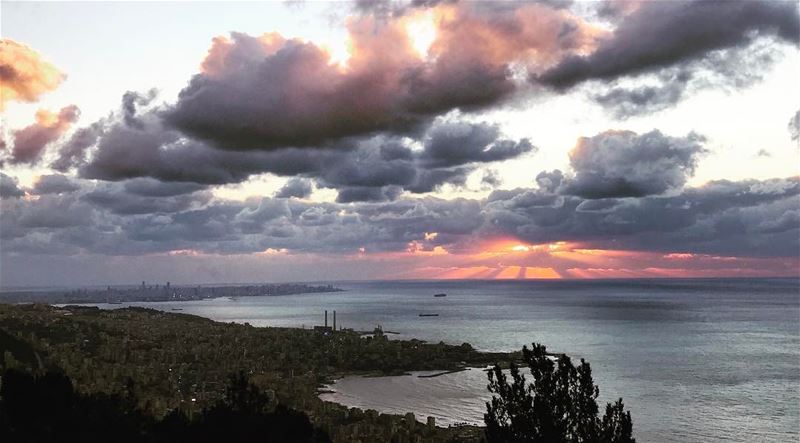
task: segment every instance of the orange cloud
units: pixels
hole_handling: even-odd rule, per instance
[[[0,111],[4,110],[8,101],[35,102],[42,94],[54,90],[67,77],[53,65],[43,60],[38,52],[27,46],[10,39],[0,39]]]
[[[40,159],[47,145],[60,138],[78,119],[80,112],[76,105],[72,105],[63,108],[57,113],[42,109],[36,112],[36,122],[20,130],[14,131],[14,144],[11,156],[11,163],[34,163]]]

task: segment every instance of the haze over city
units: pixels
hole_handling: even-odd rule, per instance
[[[0,187],[0,279],[3,287],[135,284],[140,281],[195,283],[385,279],[470,279],[796,276],[800,265],[799,163],[800,31],[797,2],[557,1],[484,3],[443,1],[212,3],[3,3],[0,60],[2,131]]]

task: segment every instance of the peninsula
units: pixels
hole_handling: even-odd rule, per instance
[[[432,419],[420,424],[413,415],[400,416],[362,410],[319,400],[319,389],[336,378],[352,374],[389,375],[421,370],[452,371],[469,366],[484,367],[499,361],[518,360],[519,353],[481,353],[468,344],[427,343],[420,340],[390,340],[379,328],[366,337],[354,330],[307,329],[256,327],[246,324],[222,323],[196,316],[139,308],[109,310],[75,306],[57,307],[41,304],[14,305],[0,304],[0,366],[5,369],[21,369],[35,372],[55,369],[66,373],[80,392],[117,394],[134,390],[141,409],[157,419],[178,410],[190,417],[224,397],[229,374],[243,372],[273,401],[307,414],[312,423],[326,431],[333,441],[388,441],[389,436],[404,435],[411,441],[479,441],[482,431],[475,427],[440,428]]]

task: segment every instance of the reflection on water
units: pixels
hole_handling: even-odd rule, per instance
[[[431,375],[438,371],[427,371],[413,372],[409,375],[384,377],[345,377],[327,388],[335,392],[320,394],[321,399],[364,409],[375,409],[381,412],[403,414],[412,410],[422,422],[428,416],[434,416],[438,426],[448,426],[461,422],[482,425],[485,408],[484,403],[489,400],[490,394],[485,389],[487,377],[486,372],[479,368],[473,368],[469,370],[427,378],[421,378],[417,375]]]
[[[546,344],[550,350],[589,360],[604,403],[621,396],[633,414],[635,436],[641,441],[798,441],[800,426],[800,286],[797,279],[730,279],[726,280],[667,280],[605,281],[399,282],[337,283],[348,292],[275,297],[256,297],[168,303],[151,303],[146,306],[168,311],[174,308],[220,321],[248,322],[256,326],[310,327],[322,323],[323,309],[336,310],[339,325],[369,331],[378,324],[388,330],[401,332],[398,338],[418,338],[434,342],[469,343],[482,350],[512,350],[535,341]],[[468,421],[472,417],[482,417],[486,383],[481,372],[475,370],[429,379],[403,377],[395,379],[341,380],[335,387],[340,397],[384,411],[415,411],[419,416],[432,415],[442,420]],[[436,317],[418,317],[420,312],[440,314]],[[447,297],[433,298],[434,293],[447,293]],[[424,396],[430,388],[436,395]],[[376,385],[393,382],[388,388]]]

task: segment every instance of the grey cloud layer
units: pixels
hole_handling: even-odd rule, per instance
[[[90,159],[81,160],[81,155],[73,156],[70,161],[80,165],[78,171],[83,178],[115,181],[145,177],[165,182],[201,185],[213,185],[242,182],[253,174],[268,172],[281,176],[296,176],[315,181],[322,187],[338,189],[341,202],[393,200],[404,191],[415,193],[431,192],[444,184],[464,185],[467,176],[480,164],[511,159],[536,150],[527,139],[515,141],[503,138],[497,126],[484,123],[469,123],[437,120],[415,140],[391,136],[349,139],[340,146],[324,148],[285,148],[269,150],[234,151],[217,149],[206,143],[183,137],[178,131],[165,127],[155,113],[137,116],[136,125],[129,124],[125,118],[107,118],[98,124],[97,147]],[[306,192],[294,196],[308,196]],[[418,149],[413,143],[422,144]]]
[[[403,251],[415,240],[429,249],[440,244],[452,252],[468,251],[477,239],[510,236],[526,242],[579,241],[591,247],[619,249],[671,251],[749,256],[794,256],[800,246],[800,179],[717,181],[698,188],[688,188],[672,195],[655,195],[638,198],[585,199],[540,188],[496,191],[485,200],[421,198],[402,198],[392,202],[347,204],[310,202],[288,198],[268,197],[241,202],[210,201],[204,191],[145,199],[126,190],[127,183],[96,186],[83,181],[81,190],[62,195],[44,194],[37,199],[26,200],[6,193],[0,222],[4,254],[74,254],[80,252],[121,255],[189,250],[223,254],[287,249],[292,252],[355,253],[363,246],[368,252]],[[440,233],[434,240],[425,240],[426,232]]]

